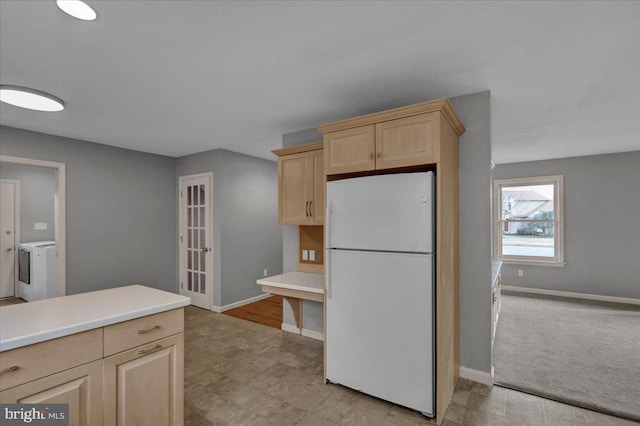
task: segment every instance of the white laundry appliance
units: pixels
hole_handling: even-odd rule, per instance
[[[32,301],[54,297],[56,296],[55,264],[56,254],[56,246],[54,241],[39,241],[37,242],[21,243],[18,247],[19,276],[20,296],[27,301]]]
[[[327,182],[326,241],[326,374],[328,380],[385,400],[416,410],[429,417],[435,417],[435,391],[434,222],[434,175],[431,171],[370,176]]]

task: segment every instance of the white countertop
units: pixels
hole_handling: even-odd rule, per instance
[[[269,286],[309,292],[323,294],[324,292],[324,275],[320,274],[300,272],[291,272],[283,274],[264,278],[257,280],[257,285],[265,285]]]
[[[0,352],[125,321],[148,315],[186,306],[190,304],[190,299],[184,296],[139,285],[116,288],[49,299],[26,303],[0,307]]]

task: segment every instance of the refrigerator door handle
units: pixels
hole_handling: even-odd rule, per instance
[[[331,297],[331,263],[330,259],[331,251],[330,249],[331,245],[331,222],[332,202],[330,199],[327,204],[326,213],[326,227],[325,268],[325,285],[326,297],[330,299]]]

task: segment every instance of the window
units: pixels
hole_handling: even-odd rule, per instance
[[[494,179],[494,258],[512,263],[558,266],[564,265],[563,241],[563,176],[558,176],[505,179]]]

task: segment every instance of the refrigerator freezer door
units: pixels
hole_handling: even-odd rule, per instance
[[[433,365],[433,293],[432,289],[433,257],[429,255],[329,250],[331,269],[330,276],[331,296],[327,295],[326,328],[326,373],[329,380],[385,400],[434,416]]]
[[[420,172],[364,177],[327,182],[327,247],[332,248],[429,253],[433,251],[433,218],[434,196],[433,185],[434,177],[432,172]]]

